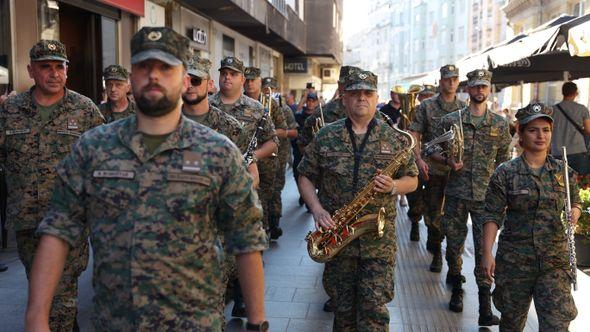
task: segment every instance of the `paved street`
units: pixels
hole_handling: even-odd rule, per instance
[[[311,215],[297,205],[297,190],[290,171],[287,176],[287,186],[283,196],[284,206],[282,225],[285,235],[264,254],[266,291],[265,295],[267,317],[271,323],[271,331],[331,331],[332,315],[322,311],[322,306],[327,297],[322,287],[321,278],[323,266],[314,262],[308,257],[304,237],[313,226]],[[460,314],[450,312],[447,308],[450,290],[444,282],[446,268],[439,274],[428,272],[430,257],[425,248],[426,228],[421,224],[422,242],[409,242],[409,224],[401,215],[397,222],[398,240],[398,263],[396,269],[396,297],[388,306],[391,314],[391,331],[497,331],[497,328],[480,330],[477,326],[477,288],[471,272],[473,268],[473,247],[469,239],[464,256],[464,273],[467,277],[464,312]],[[22,331],[27,291],[24,270],[17,257],[12,241],[9,250],[0,251],[0,260],[9,265],[9,271],[0,274],[0,331]],[[580,272],[578,276],[579,288],[575,295],[579,316],[571,325],[571,331],[583,331],[582,327],[590,326],[590,277]],[[91,309],[91,272],[89,268],[80,279],[80,306],[79,319],[82,331],[91,331],[89,320]],[[240,331],[241,320],[228,318],[228,331]],[[538,331],[536,317],[529,315],[526,331]]]

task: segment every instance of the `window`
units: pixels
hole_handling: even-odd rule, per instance
[[[235,42],[234,38],[224,35],[223,34],[222,47],[222,55],[224,58],[228,56],[235,56]]]
[[[59,40],[59,3],[55,0],[39,0],[38,5],[39,29],[39,33],[42,39]]]

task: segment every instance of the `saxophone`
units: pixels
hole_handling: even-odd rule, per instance
[[[313,260],[319,263],[323,263],[330,260],[336,255],[347,245],[355,239],[364,234],[370,232],[376,232],[377,237],[382,237],[384,233],[385,219],[385,208],[381,207],[377,214],[367,214],[359,216],[363,209],[380,194],[374,190],[374,182],[370,181],[354,198],[351,202],[339,209],[333,214],[332,219],[336,224],[333,228],[325,230],[321,228],[313,232],[310,231],[306,237],[308,253]],[[401,166],[406,163],[411,156],[411,152],[414,146],[415,142],[412,135],[395,127],[392,128],[401,133],[404,148],[394,156],[391,162],[382,170],[381,174],[391,176],[393,176]]]

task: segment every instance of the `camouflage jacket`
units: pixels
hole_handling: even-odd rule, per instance
[[[327,103],[321,110],[323,112],[324,122],[325,125],[336,121],[340,119],[346,118],[346,110],[342,102],[342,98],[338,98]],[[314,110],[314,113],[307,118],[301,131],[301,135],[300,142],[305,146],[309,144],[312,140],[314,135],[314,128],[316,124],[316,119],[321,118],[320,111],[320,106]]]
[[[5,164],[8,193],[7,212],[7,226],[16,230],[34,229],[42,219],[48,206],[51,191],[56,177],[55,168],[60,160],[64,158],[70,151],[72,146],[83,132],[104,123],[104,119],[93,102],[88,98],[66,88],[64,97],[47,122],[43,122],[33,99],[34,86],[30,90],[8,98],[0,112],[0,164]]]
[[[360,161],[357,187],[353,182],[354,152],[350,137],[346,127],[347,120],[342,119],[322,128],[314,139],[306,149],[302,160],[298,167],[299,173],[313,182],[318,190],[318,196],[323,207],[332,215],[338,209],[351,202],[357,193],[374,178],[378,169],[384,169],[399,152],[409,158],[392,177],[399,178],[406,175],[417,176],[418,172],[414,160],[412,152],[408,150],[401,152],[404,147],[400,146],[403,141],[402,134],[392,128],[380,119],[374,119],[376,125],[370,133]],[[381,238],[376,238],[374,233],[368,233],[361,236],[342,251],[340,255],[354,256],[366,258],[390,258],[395,256],[396,246],[395,224],[396,210],[396,198],[390,194],[376,194],[376,200],[368,204],[361,214],[377,213],[380,207],[384,207],[386,211],[385,235]],[[355,140],[360,143],[358,135]]]
[[[293,114],[290,107],[283,105],[282,110],[287,126],[287,130],[297,129],[298,125]],[[279,158],[284,161],[287,160],[290,150],[291,143],[290,142],[291,138],[279,138],[280,145],[279,146]]]
[[[106,121],[106,123],[110,123],[120,119],[122,119],[136,113],[137,106],[134,101],[128,99],[129,104],[127,108],[122,112],[112,112],[112,104],[110,100],[98,106],[100,111],[104,117]]]
[[[484,120],[476,126],[472,121],[472,117],[468,108],[463,108],[461,113],[464,142],[463,167],[458,171],[450,171],[448,180],[445,190],[445,194],[467,200],[478,201],[484,201],[485,193],[490,177],[497,166],[510,158],[509,145],[511,141],[508,122],[502,117],[486,110]],[[443,116],[438,130],[437,136],[450,129],[452,124],[457,124],[459,120],[459,110]]]
[[[257,101],[242,94],[238,100],[232,105],[226,105],[222,103],[220,91],[217,93],[209,97],[210,106],[211,105],[231,115],[239,121],[243,127],[246,140],[246,145],[250,142],[256,130],[258,124],[264,113],[264,107]],[[274,126],[273,121],[267,121],[262,126],[262,131],[259,136],[258,141],[258,146],[260,146],[267,141],[272,139],[278,147],[279,143]]]
[[[485,204],[485,220],[494,222],[503,228],[501,232],[497,254],[499,258],[508,264],[522,268],[531,269],[531,272],[548,268],[560,268],[567,269],[569,265],[565,227],[561,219],[561,215],[564,208],[565,193],[564,166],[563,162],[549,155],[539,176],[535,175],[521,156],[502,164],[497,168],[492,176],[486,193]],[[573,206],[580,204],[580,200],[574,174],[570,167],[569,172],[571,201]]]
[[[439,94],[437,96],[424,100],[418,106],[414,117],[408,129],[421,134],[421,143],[424,144],[437,137],[436,133],[442,117],[450,113],[466,107],[466,103],[457,98],[452,102],[445,102]],[[450,169],[448,166],[440,165],[442,164],[434,162],[428,158],[424,159],[430,167],[429,173],[433,175],[446,175]]]
[[[264,250],[267,245],[266,235],[259,221],[262,217],[261,207],[239,150],[224,136],[183,116],[177,129],[153,152],[148,152],[141,133],[137,131],[136,115],[98,128],[83,135],[72,151],[57,167],[59,179],[55,188],[50,211],[39,226],[37,233],[54,235],[73,245],[84,229],[88,226],[94,255],[94,324],[96,330],[168,330],[221,331],[223,319],[218,304],[223,293],[221,273],[223,251],[217,233],[224,234],[224,248],[229,255]]]
[[[233,143],[237,145],[241,152],[245,152],[247,145],[246,138],[243,131],[243,128],[240,122],[232,116],[222,111],[216,107],[210,105],[209,111],[205,117],[199,119],[188,114],[184,114],[186,117],[218,132],[228,137]]]

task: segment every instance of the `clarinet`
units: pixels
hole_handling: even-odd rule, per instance
[[[578,290],[577,289],[577,269],[574,232],[573,226],[571,220],[571,203],[570,194],[569,179],[568,164],[566,148],[564,145],[563,150],[564,173],[566,192],[566,205],[565,207],[567,228],[566,226],[566,234],[568,243],[569,265],[573,276],[572,281],[574,291]]]
[[[249,143],[245,153],[243,155],[245,161],[247,166],[250,166],[254,160],[254,152],[258,145],[258,139],[261,132],[262,132],[264,123],[267,121],[268,114],[269,113],[265,112],[262,118],[258,121],[256,129]]]

